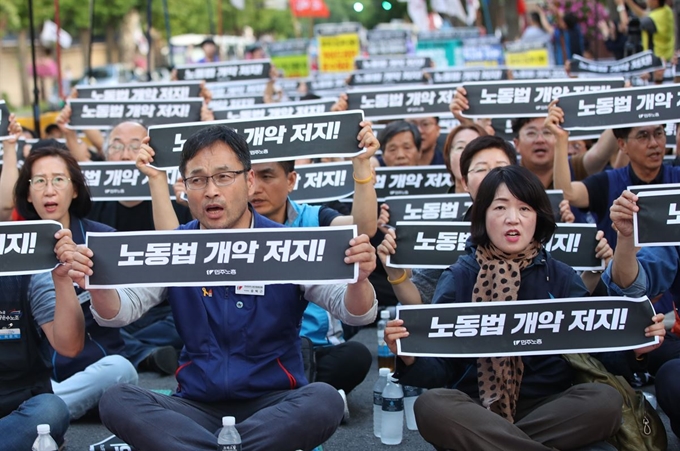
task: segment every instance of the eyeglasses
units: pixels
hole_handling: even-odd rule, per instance
[[[658,128],[651,134],[647,131],[643,130],[639,132],[632,138],[642,145],[646,145],[650,144],[652,136],[656,142],[662,143],[665,142],[666,136],[665,130],[662,128]]]
[[[227,171],[208,176],[198,176],[190,177],[184,180],[185,187],[189,190],[198,190],[205,189],[208,184],[208,180],[212,179],[214,184],[219,187],[229,186],[229,185],[233,184],[237,176],[246,172],[246,169],[238,171]]]
[[[535,130],[530,130],[523,133],[523,137],[529,141],[535,141],[538,137],[540,133],[545,140],[549,140],[554,139],[554,134],[548,130],[546,129],[547,130],[542,130],[539,134],[539,131]]]
[[[115,142],[108,147],[108,154],[116,154],[123,153],[127,147],[132,154],[136,155],[140,151],[141,147],[141,143],[135,142],[131,143],[127,145],[119,142]]]
[[[29,182],[34,189],[38,191],[44,190],[50,181],[54,189],[60,190],[65,189],[68,185],[70,183],[71,179],[64,176],[56,176],[51,179],[48,179],[44,177],[35,177],[29,180]]]

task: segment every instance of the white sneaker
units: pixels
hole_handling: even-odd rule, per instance
[[[348,407],[347,399],[344,390],[340,389],[338,391],[343,400],[344,406],[344,412],[343,417],[340,424],[344,424],[348,422],[350,417],[350,413]]]

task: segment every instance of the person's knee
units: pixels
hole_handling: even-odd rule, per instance
[[[63,442],[63,438],[69,425],[70,416],[68,408],[65,402],[59,396],[52,394],[41,394],[32,398],[30,402],[34,408],[36,413],[34,417],[36,424],[50,424],[51,430],[51,434],[55,440],[60,444]]]
[[[344,414],[344,403],[341,396],[335,388],[328,384],[317,382],[308,385],[302,388],[306,397],[307,401],[313,412],[313,416],[315,420],[328,425],[339,425]]]
[[[99,402],[99,409],[100,417],[103,423],[108,426],[114,420],[119,417],[121,413],[125,416],[130,409],[134,409],[134,399],[138,397],[140,393],[138,387],[128,384],[118,384],[112,386],[105,391]]]
[[[680,359],[672,359],[662,365],[657,372],[655,382],[655,387],[658,403],[671,420],[677,422],[680,420],[680,387],[677,383],[678,374],[680,374]]]
[[[595,425],[605,433],[603,437],[608,437],[616,432],[621,425],[622,415],[623,398],[619,391],[609,385],[602,383],[587,383],[576,386],[582,391],[581,394],[587,401],[588,408],[584,410],[584,414],[589,415],[586,424]]]
[[[119,355],[110,355],[101,359],[98,363],[106,370],[102,372],[102,377],[106,378],[109,383],[107,385],[124,384],[126,383],[136,385],[138,382],[138,374],[135,368],[129,360]]]

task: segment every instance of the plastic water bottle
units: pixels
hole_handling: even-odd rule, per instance
[[[387,378],[390,373],[390,368],[379,368],[379,377],[375,383],[373,389],[373,425],[374,435],[379,438],[381,437],[382,405],[383,400],[382,395],[384,389],[387,383]]]
[[[378,368],[389,368],[392,373],[395,369],[395,355],[391,352],[384,339],[384,333],[386,325],[390,318],[390,313],[386,310],[382,310],[380,314],[381,318],[377,325],[378,351],[377,353],[378,357]]]
[[[218,442],[217,451],[241,451],[242,448],[240,435],[235,427],[235,417],[231,416],[226,416],[222,418],[223,428],[219,431],[217,444]]]
[[[58,451],[58,446],[54,439],[50,435],[50,424],[41,424],[37,426],[38,436],[34,442],[32,446],[32,451]]]
[[[408,429],[413,431],[417,430],[417,426],[414,413],[414,404],[418,396],[422,393],[422,388],[404,385],[403,387],[404,397],[404,409],[406,421],[406,425]]]
[[[403,436],[404,408],[404,396],[402,388],[399,384],[390,377],[388,377],[386,386],[383,392],[382,417],[381,422],[381,442],[386,445],[397,445],[401,443]]]

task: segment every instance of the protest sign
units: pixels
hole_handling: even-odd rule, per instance
[[[0,276],[9,276],[33,274],[50,271],[58,264],[54,249],[57,241],[54,236],[62,227],[60,223],[50,220],[39,220],[35,221],[22,221],[0,222]]]
[[[92,201],[121,201],[152,200],[148,184],[148,177],[144,176],[136,167],[134,162],[80,162],[79,164],[89,190]],[[173,186],[179,176],[178,167],[167,169],[168,186],[170,199],[175,200]]]
[[[206,82],[229,81],[264,79],[269,78],[271,66],[271,61],[268,59],[260,59],[256,60],[245,60],[222,62],[213,62],[193,64],[178,65],[176,69],[178,80],[205,80]]]
[[[658,85],[635,88],[614,89],[606,91],[567,94],[559,96],[559,105],[564,112],[564,122],[561,126],[567,130],[581,129],[586,130],[630,127],[678,121],[678,107],[680,107],[680,85]]]
[[[367,119],[375,120],[394,119],[402,119],[406,117],[452,116],[449,110],[449,105],[457,85],[448,84],[433,86],[416,86],[381,88],[364,88],[351,90],[347,93],[349,109],[363,109]]]
[[[633,229],[635,240],[635,246],[680,246],[680,207],[680,184],[676,184],[664,189],[647,189],[635,190],[638,197],[637,204],[640,210],[633,215]]]
[[[605,270],[604,260],[595,258],[597,224],[565,223],[558,223],[555,231],[551,238],[545,245],[545,249],[550,253],[553,258],[570,266],[575,270],[580,271],[591,270]]]
[[[355,59],[355,69],[361,71],[375,71],[398,70],[415,70],[428,68],[432,66],[432,61],[429,57],[409,56],[404,56],[402,57],[359,57]]]
[[[551,58],[547,43],[527,43],[518,42],[506,44],[505,50],[505,63],[508,68],[524,68],[547,67],[551,66]]]
[[[433,84],[440,84],[461,83],[475,81],[498,81],[507,79],[507,71],[501,68],[433,68],[423,71]]]
[[[457,27],[430,31],[422,31],[418,33],[418,38],[416,50],[416,55],[430,57],[434,62],[436,67],[458,66],[463,65],[463,58],[461,50],[463,40],[469,38],[474,38],[480,35],[479,29],[472,27]]]
[[[318,45],[318,67],[320,72],[351,72],[354,66],[354,59],[359,55],[361,50],[359,33],[362,29],[361,25],[357,23],[345,23],[341,24],[323,24],[315,25],[314,30]]]
[[[289,39],[291,40],[278,41],[268,44],[268,52],[274,66],[278,69],[283,71],[284,77],[288,78],[295,77],[305,77],[309,75],[309,66],[308,55],[309,39]]]
[[[426,195],[435,194],[444,194],[452,185],[451,176],[444,165],[431,165],[429,166],[412,166],[390,167],[380,167],[376,168],[376,182],[374,186],[377,195],[377,199],[380,203],[390,196]]]
[[[210,110],[223,110],[231,108],[242,108],[264,104],[264,99],[262,95],[257,96],[243,97],[226,98],[220,99],[214,99],[210,101],[209,106]]]
[[[444,269],[455,263],[460,256],[466,253],[465,245],[470,235],[470,222],[434,222],[426,221],[420,222],[400,221],[396,223],[397,248],[395,254],[388,256],[386,264],[390,267],[405,268],[433,268]]]
[[[427,81],[422,71],[418,69],[412,70],[398,70],[392,69],[384,72],[366,71],[355,72],[351,75],[347,84],[351,86],[392,85],[401,84],[408,84],[423,83]]]
[[[380,55],[402,55],[407,53],[409,42],[410,44],[410,33],[408,30],[388,29],[375,29],[367,32],[366,48],[369,55],[373,56]]]
[[[76,130],[93,129],[104,130],[113,128],[116,124],[126,120],[136,121],[145,125],[145,126],[199,121],[201,108],[203,104],[203,98],[193,98],[180,100],[118,101],[105,101],[86,99],[70,99],[69,101],[72,111],[69,127]]]
[[[627,57],[620,60],[610,61],[596,61],[585,58],[579,55],[574,55],[570,62],[570,72],[578,75],[593,74],[605,76],[612,75],[624,75],[629,76],[641,74],[664,68],[663,62],[659,57],[655,56],[651,50],[647,50]]]
[[[215,100],[233,98],[256,97],[262,97],[264,94],[268,81],[269,80],[255,80],[248,82],[226,82],[206,83],[206,88],[210,91],[212,99]]]
[[[493,35],[471,38],[467,38],[463,40],[461,51],[464,66],[476,66],[495,67],[504,65],[504,50],[499,38]]]
[[[537,80],[564,79],[569,77],[563,66],[551,66],[553,67],[539,68],[532,68],[514,67],[510,69],[506,69],[508,75],[508,79],[519,80]]]
[[[154,159],[154,168],[170,168],[178,166],[180,155],[185,141],[198,130],[214,125],[225,125],[246,137],[252,162],[279,161],[292,160],[300,158],[333,157],[352,157],[366,151],[358,148],[357,136],[361,128],[359,124],[363,119],[363,113],[359,111],[330,112],[323,115],[305,115],[202,122],[149,127],[150,145],[156,152]]]
[[[180,100],[194,98],[198,98],[201,90],[200,81],[186,81],[182,82],[166,82],[132,83],[118,84],[113,86],[81,85],[76,86],[79,99],[88,99],[108,101],[130,100],[143,102],[150,100]]]
[[[356,236],[356,225],[338,227],[222,229],[96,233],[87,232],[86,244],[93,252],[94,274],[86,278],[86,288],[102,288],[122,286],[207,286],[236,285],[248,283],[269,284],[283,283],[320,284],[355,282],[358,276],[358,264],[348,265],[344,263],[345,252],[351,239]]]
[[[289,198],[298,203],[321,203],[346,198],[352,195],[354,191],[354,187],[352,163],[348,161],[343,162],[323,163],[318,163],[296,166],[295,171],[297,174],[296,182],[293,191],[289,194]]]
[[[463,116],[473,118],[507,118],[530,117],[543,117],[547,116],[548,107],[551,101],[568,93],[579,92],[606,91],[624,86],[624,80],[620,78],[599,79],[528,80],[511,80],[488,83],[483,82],[465,83],[466,96],[469,102],[469,109],[462,112]]]
[[[452,358],[518,356],[619,351],[639,348],[658,343],[658,337],[645,337],[645,328],[650,326],[654,310],[648,298],[607,297],[509,301],[503,302],[474,302],[397,306],[397,318],[402,319],[410,335],[397,341],[398,355],[426,357],[448,357]]]
[[[225,109],[214,109],[213,113],[216,120],[229,119],[242,119],[272,117],[278,117],[298,115],[303,115],[324,114],[329,112],[336,101],[335,99],[325,99],[321,99],[304,101],[272,103],[270,104],[253,105],[244,107],[233,107]]]
[[[395,224],[400,221],[444,221],[449,220],[453,221],[458,220],[463,217],[468,208],[473,204],[469,194],[465,193],[459,194],[451,194],[396,196],[389,196],[383,201],[389,205],[390,223]]]

